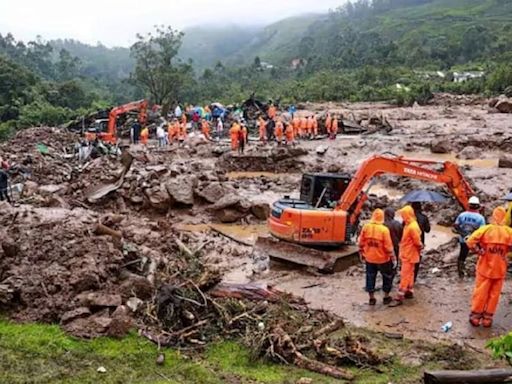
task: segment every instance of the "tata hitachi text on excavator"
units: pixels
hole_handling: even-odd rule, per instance
[[[445,185],[462,206],[467,209],[469,199],[474,193],[472,188],[462,174],[457,165],[451,162],[442,162],[383,155],[377,155],[366,160],[352,177],[345,174],[303,174],[299,199],[283,198],[273,204],[268,222],[271,237],[259,237],[255,247],[256,255],[264,255],[274,259],[283,260],[316,268],[322,271],[329,272],[333,270],[337,262],[343,263],[343,259],[358,252],[354,242],[359,224],[359,217],[364,205],[368,198],[367,193],[363,190],[372,178],[385,174],[392,174]]]
[[[99,124],[86,132],[85,137],[87,141],[94,141],[96,138],[106,143],[112,144],[116,144],[117,140],[117,120],[120,115],[130,112],[138,111],[138,119],[141,124],[142,125],[146,123],[147,116],[148,100],[139,100],[116,107],[112,108],[109,113],[109,117],[106,126],[103,124]]]

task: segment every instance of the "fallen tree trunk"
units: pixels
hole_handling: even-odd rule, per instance
[[[94,233],[98,235],[107,235],[113,237],[111,238],[121,239],[122,237],[122,233],[118,231],[112,229],[100,223],[97,223],[94,230]]]
[[[497,383],[512,383],[512,369],[493,369],[489,370],[458,371],[428,371],[424,373],[424,384],[449,384],[462,383],[466,384],[477,383],[486,383],[490,384]]]

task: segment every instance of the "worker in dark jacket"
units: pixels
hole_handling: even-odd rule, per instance
[[[423,249],[425,246],[425,234],[430,233],[431,229],[429,220],[427,216],[422,212],[422,207],[420,202],[412,202],[411,205],[413,209],[419,226],[421,231],[421,241],[423,245]],[[420,255],[420,261],[415,266],[415,281],[416,281],[419,271],[421,260],[421,253]]]
[[[7,200],[11,204],[11,200],[8,191],[8,176],[7,172],[3,169],[0,169],[0,201],[2,201]]]
[[[402,238],[403,232],[403,225],[399,221],[395,219],[395,211],[393,208],[389,207],[384,210],[385,218],[384,225],[389,229],[393,245],[395,255],[399,255],[399,245]]]

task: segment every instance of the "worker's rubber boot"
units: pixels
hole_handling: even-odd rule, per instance
[[[460,277],[461,279],[465,277],[465,265],[464,261],[460,260],[458,260],[457,267],[459,279]]]
[[[393,301],[392,297],[388,296],[383,298],[383,303],[384,305],[388,305]]]
[[[493,321],[493,315],[485,313],[484,313],[483,317],[482,322],[481,321],[483,327],[488,328],[492,327]]]
[[[475,327],[479,327],[481,323],[482,319],[482,315],[477,313],[471,313],[469,319],[470,324]],[[492,320],[491,321],[492,323]]]
[[[414,297],[414,295],[412,291],[406,291],[404,295],[405,299],[413,299]]]

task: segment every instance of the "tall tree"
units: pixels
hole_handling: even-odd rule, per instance
[[[145,36],[138,34],[137,37],[138,41],[131,46],[131,52],[136,61],[135,68],[131,75],[133,82],[147,92],[156,104],[167,105],[181,98],[184,94],[184,87],[188,82],[192,82],[192,77],[193,73],[191,64],[181,62],[177,57],[178,51],[181,45],[184,34],[173,29],[169,26],[167,27],[161,26],[156,28],[155,34],[149,33]]]

